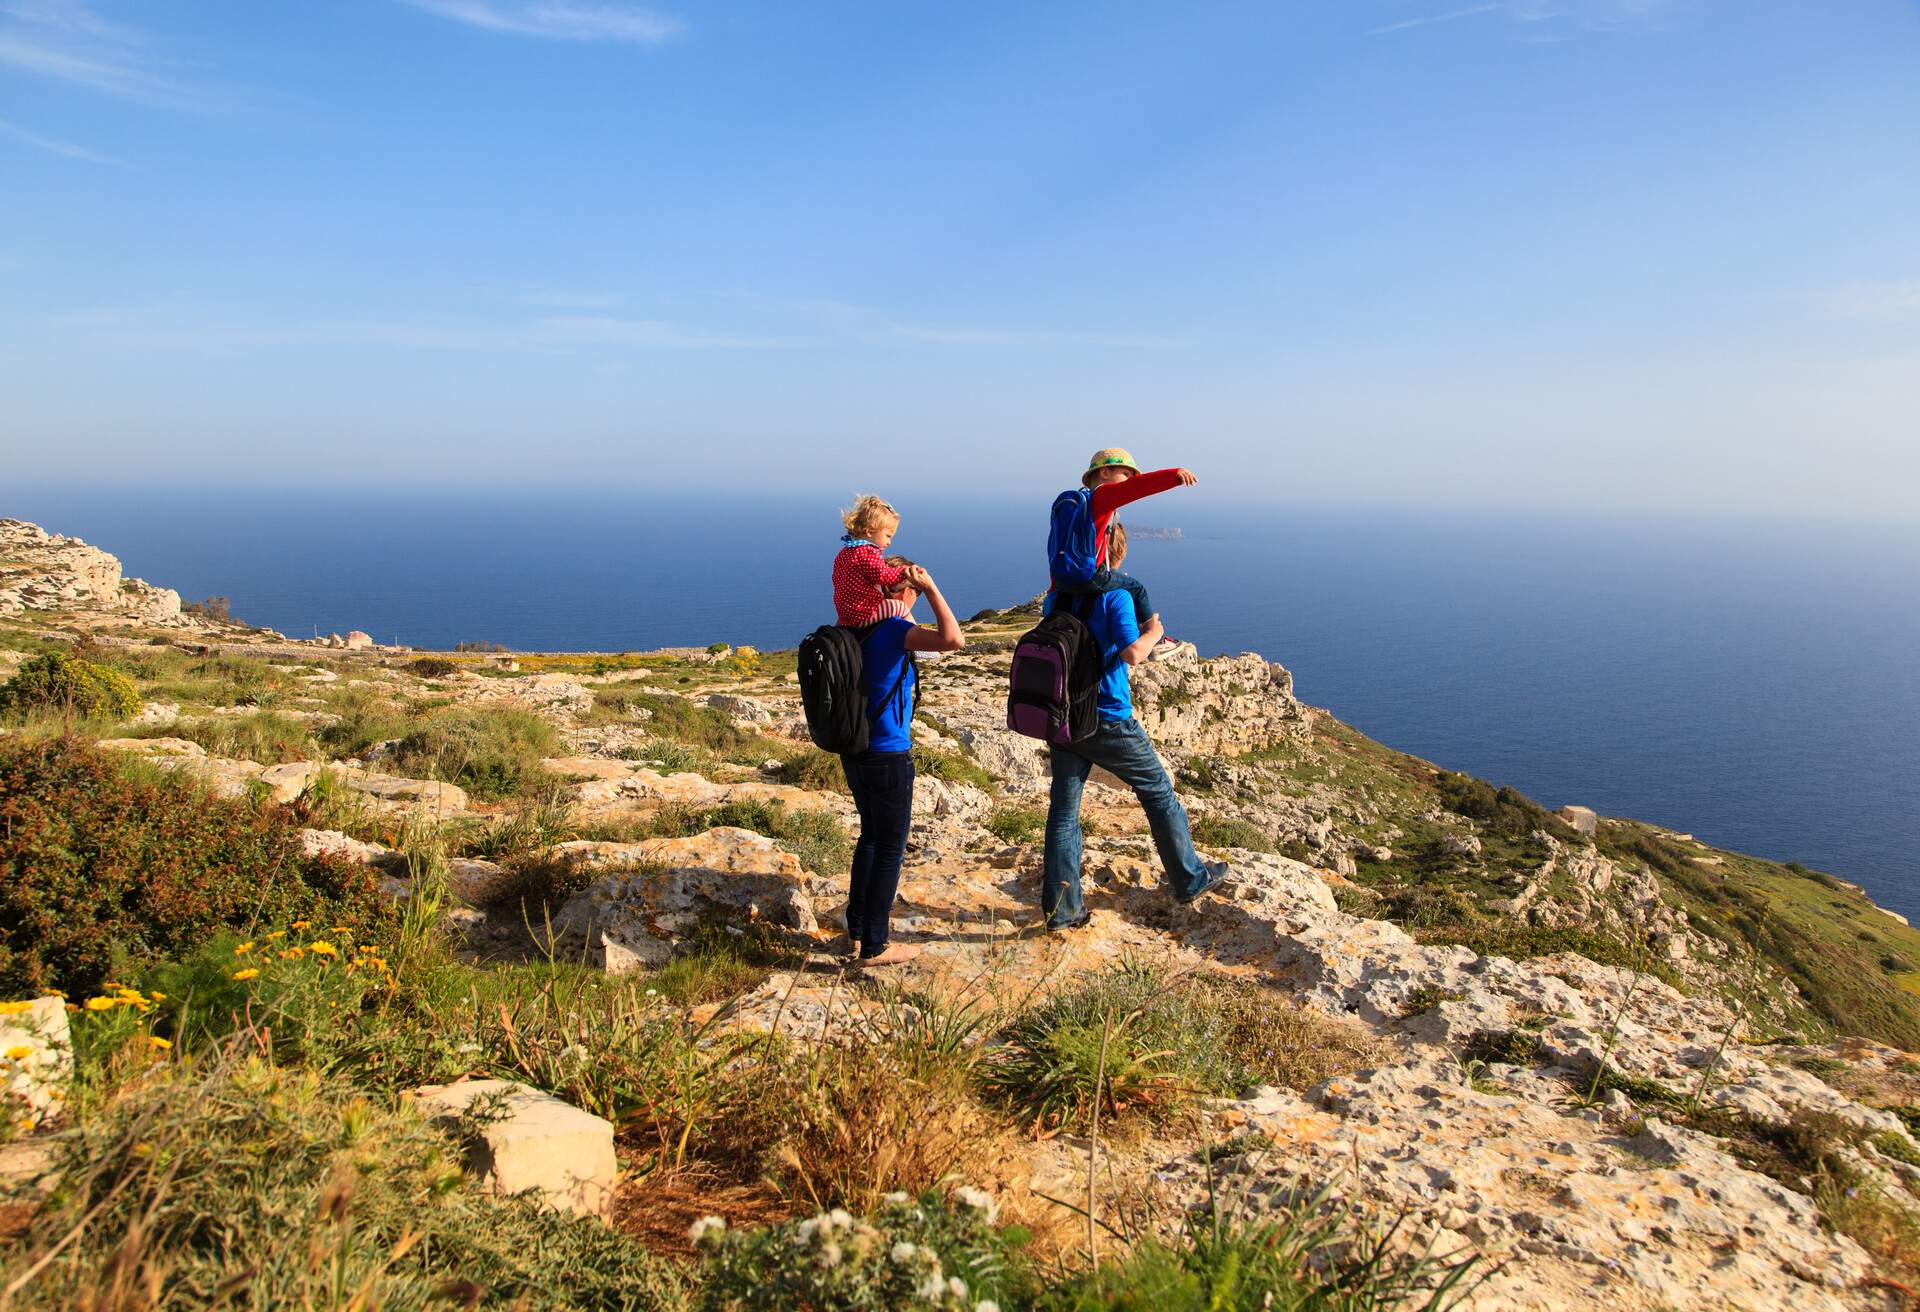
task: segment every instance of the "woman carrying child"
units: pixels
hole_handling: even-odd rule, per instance
[[[840,757],[859,818],[859,833],[852,860],[845,951],[856,954],[861,965],[880,966],[902,963],[919,955],[919,947],[890,943],[890,920],[910,828],[915,771],[911,754],[911,735],[918,676],[911,654],[950,652],[966,645],[958,623],[930,574],[914,562],[896,555],[879,563],[898,578],[881,603],[897,609],[864,632],[862,686],[866,694],[870,726],[868,750]],[[916,599],[924,593],[936,618],[934,628],[918,626],[908,615]],[[892,525],[884,526],[884,539],[890,541]]]

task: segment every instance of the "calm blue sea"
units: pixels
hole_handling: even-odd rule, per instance
[[[1183,527],[1187,541],[1139,543],[1129,566],[1147,581],[1173,632],[1210,652],[1254,650],[1291,668],[1301,695],[1394,747],[1513,786],[1549,805],[1575,802],[1684,829],[1714,843],[1832,871],[1864,883],[1880,903],[1920,918],[1920,659],[1920,527],[1548,515],[1499,517],[1383,510],[1222,509],[1201,491],[1133,511],[1132,523]],[[363,628],[382,641],[441,647],[486,638],[520,649],[624,650],[719,640],[785,647],[830,614],[827,574],[838,531],[832,504],[714,503],[586,496],[509,498],[212,493],[114,494],[12,491],[0,509],[116,551],[132,573],[195,597],[227,594],[238,616],[297,635]],[[896,546],[928,565],[962,615],[1028,597],[1043,586],[1044,489],[1035,505],[911,505]]]

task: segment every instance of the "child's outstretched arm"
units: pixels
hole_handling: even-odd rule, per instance
[[[1143,473],[1121,481],[1102,484],[1093,489],[1090,509],[1096,519],[1140,499],[1183,485],[1193,485],[1197,480],[1187,469],[1177,467]]]

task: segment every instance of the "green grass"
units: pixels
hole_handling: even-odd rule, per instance
[[[30,1225],[0,1244],[0,1266],[17,1273],[43,1257],[50,1263],[9,1305],[14,1308],[137,1307],[183,1311],[230,1298],[247,1307],[434,1307],[464,1287],[528,1310],[592,1307],[648,1312],[681,1306],[682,1282],[671,1267],[599,1220],[567,1218],[524,1201],[491,1201],[462,1183],[460,1146],[417,1117],[372,1101],[349,1083],[226,1057],[203,1069],[168,1064],[134,1082],[63,1137],[63,1185]]]
[[[735,800],[711,807],[664,807],[646,822],[645,831],[653,835],[671,837],[693,836],[719,826],[743,828],[768,836],[800,858],[803,867],[817,874],[838,874],[849,865],[853,841],[836,815],[823,811],[790,808],[777,801]]]
[[[1375,1058],[1383,1050],[1373,1037],[1351,1023],[1296,1005],[1273,990],[1213,977],[1177,976],[1143,962],[1123,961],[1084,976],[1009,1020],[981,1068],[986,1088],[1039,1127],[1061,1127],[1084,1123],[1097,1101],[1109,1118],[1139,1115],[1162,1122],[1183,1113],[1197,1095],[1226,1095],[1262,1082],[1304,1089]]]
[[[1255,824],[1237,817],[1223,816],[1203,816],[1192,823],[1192,836],[1194,841],[1204,846],[1238,848],[1262,852],[1274,852],[1279,848],[1272,836]]]
[[[998,793],[999,781],[974,759],[960,752],[929,747],[915,743],[912,749],[912,757],[917,774],[949,782],[965,783],[991,793]]]
[[[1046,810],[1039,807],[1009,804],[998,807],[988,817],[984,827],[1005,843],[1022,844],[1035,841],[1041,836],[1046,820]]]
[[[559,735],[551,723],[532,711],[502,707],[470,707],[439,710],[415,722],[394,750],[395,768],[411,776],[452,780],[480,800],[500,800],[550,789],[556,781],[540,762],[557,748]]]
[[[1920,961],[1920,932],[1892,920],[1860,894],[1814,872],[1795,873],[1784,866],[1736,853],[1714,850],[1722,865],[1704,866],[1691,859],[1707,850],[1668,839],[1650,827],[1610,821],[1602,827],[1602,847],[1617,859],[1652,869],[1669,899],[1686,909],[1694,926],[1740,948],[1753,950],[1795,984],[1803,996],[1779,1000],[1790,1009],[1803,1009],[1823,1026],[1837,1032],[1864,1036],[1910,1050],[1920,1047],[1920,997],[1903,986],[1903,975],[1882,969],[1883,955]],[[1877,938],[1863,943],[1859,930],[1871,926]]]
[[[181,720],[167,726],[152,726],[139,731],[139,736],[177,737],[195,741],[215,756],[251,760],[267,766],[312,760],[321,754],[319,742],[303,721],[272,711],[257,711],[243,715],[210,716]]]

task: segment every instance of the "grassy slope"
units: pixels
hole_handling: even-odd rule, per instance
[[[1693,842],[1637,821],[1604,821],[1597,841],[1602,851],[1624,865],[1651,869],[1669,901],[1685,909],[1695,927],[1737,947],[1755,949],[1800,989],[1802,1010],[1819,1026],[1920,1050],[1920,930],[1903,924],[1872,903],[1862,891],[1831,876]],[[1433,826],[1422,813],[1448,805],[1439,785],[1447,775],[1430,764],[1386,747],[1329,718],[1317,726],[1312,742],[1250,757],[1284,790],[1300,792],[1319,784],[1368,801],[1382,813],[1380,820],[1356,828],[1377,842],[1391,825],[1403,829],[1392,864],[1361,863],[1358,882],[1389,895],[1387,909],[1419,930],[1423,915],[1443,916],[1445,898],[1462,892],[1478,901],[1497,887],[1487,876],[1532,869],[1539,858],[1525,843],[1486,835],[1485,873],[1441,860],[1429,841]]]

